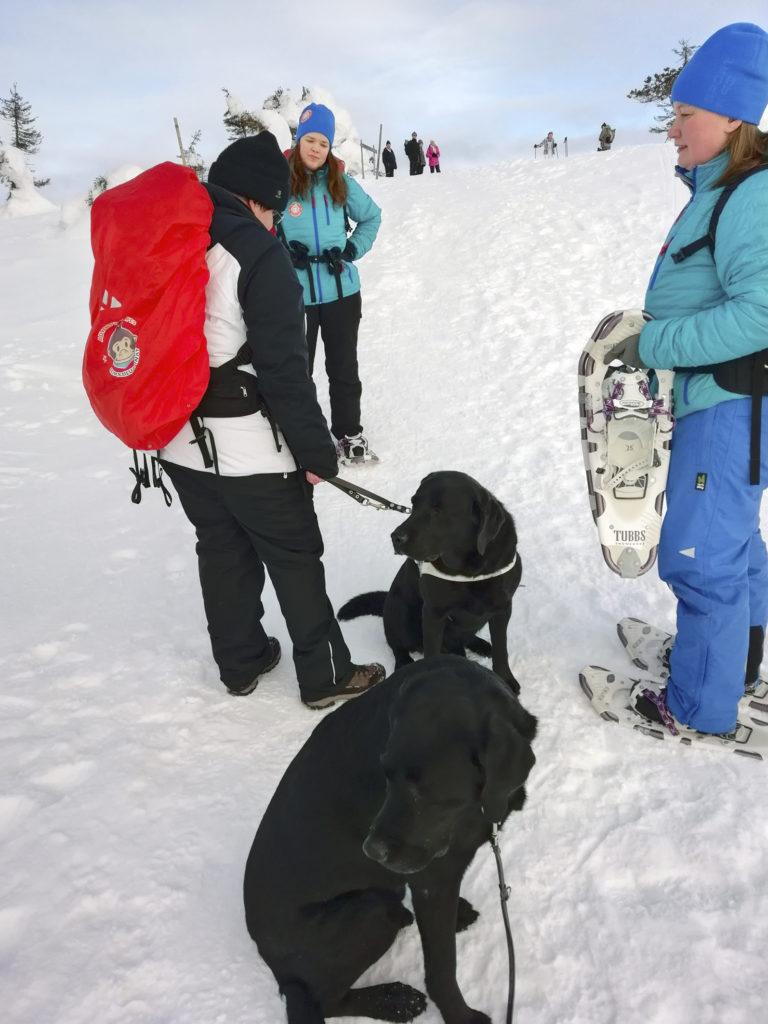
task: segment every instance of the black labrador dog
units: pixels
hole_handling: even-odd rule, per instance
[[[531,745],[538,724],[494,673],[478,664],[450,654],[403,667],[370,691],[324,718],[288,767],[260,823],[246,865],[243,887],[247,928],[285,996],[288,1024],[321,1024],[327,1016],[366,1016],[389,1021],[410,1021],[427,1007],[424,994],[401,982],[352,988],[359,976],[385,953],[401,928],[411,923],[414,915],[401,903],[408,883],[424,953],[426,990],[448,1024],[491,1024],[487,1014],[468,1007],[457,985],[455,933],[475,920],[479,914],[459,894],[461,880],[477,849],[491,837],[492,826],[524,806],[524,784],[535,760]]]
[[[351,599],[338,610],[338,619],[347,620],[366,614],[383,615],[385,635],[395,657],[396,668],[411,662],[411,651],[423,651],[426,657],[443,652],[465,655],[465,649],[491,656],[493,669],[518,694],[520,689],[509,665],[507,638],[513,596],[521,580],[522,566],[517,550],[517,537],[513,519],[502,503],[472,477],[458,471],[438,471],[425,476],[412,498],[412,513],[391,535],[395,553],[409,556],[391,583],[390,590],[370,592]],[[475,635],[486,623],[490,629],[491,645]]]

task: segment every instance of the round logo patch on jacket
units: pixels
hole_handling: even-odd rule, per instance
[[[297,217],[301,216],[303,209],[302,205],[299,201],[295,200],[289,204],[287,211],[290,217]]]

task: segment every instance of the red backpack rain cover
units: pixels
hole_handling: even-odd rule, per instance
[[[157,450],[170,441],[178,432],[201,400],[209,379],[209,361],[204,333],[205,289],[210,274],[205,261],[213,204],[192,170],[167,161],[100,195],[94,202],[91,215],[91,240],[95,261],[90,296],[91,329],[86,344],[83,365],[83,383],[96,416],[109,431],[135,450]]]

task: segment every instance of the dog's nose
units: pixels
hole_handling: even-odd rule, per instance
[[[391,533],[391,538],[393,546],[396,551],[406,543],[408,539],[407,531],[401,528],[398,528]]]
[[[369,835],[364,842],[362,848],[366,856],[375,861],[382,864],[386,864],[390,853],[389,846],[383,839]]]

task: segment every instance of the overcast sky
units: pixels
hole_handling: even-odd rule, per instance
[[[54,179],[45,194],[56,201],[87,190],[95,177],[125,163],[147,166],[175,156],[174,116],[178,117],[186,143],[195,130],[202,129],[200,152],[209,163],[228,141],[222,123],[224,87],[254,109],[279,85],[300,95],[302,85],[323,87],[349,112],[362,139],[375,143],[380,125],[399,153],[411,130],[440,143],[444,168],[455,162],[488,162],[528,152],[550,130],[576,150],[593,145],[603,119],[618,128],[616,143],[661,140],[646,133],[657,108],[626,100],[626,93],[650,75],[676,62],[673,50],[681,38],[697,44],[728,21],[753,21],[768,27],[767,0],[676,0],[483,0],[474,3],[455,0],[317,0],[292,2],[186,0],[178,4],[152,0],[41,0],[7,7],[0,36],[0,95],[7,97],[14,82],[32,108],[45,141],[34,161],[36,174]],[[9,141],[5,123],[0,120],[0,140]]]

